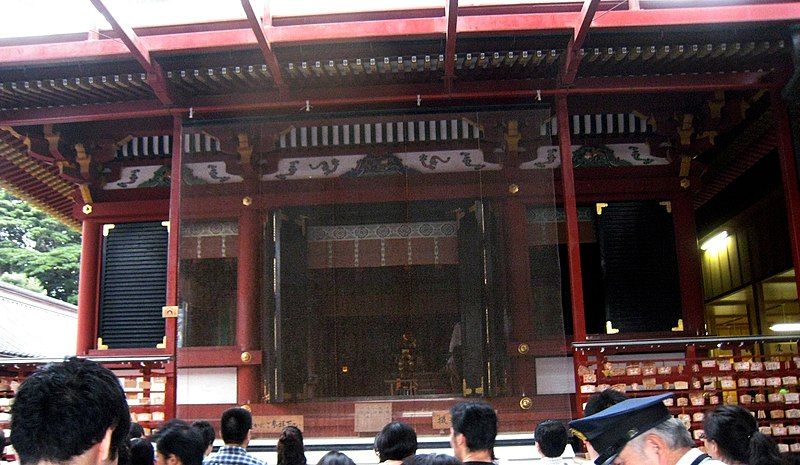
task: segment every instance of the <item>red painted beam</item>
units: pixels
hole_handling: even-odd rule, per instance
[[[269,70],[275,84],[281,93],[285,92],[287,88],[282,76],[279,64],[276,57],[261,21],[256,15],[250,0],[241,0],[241,3],[260,48],[266,64]],[[272,27],[268,23],[267,28]]]
[[[592,21],[592,29],[626,29],[673,26],[779,22],[788,23],[800,20],[800,2],[785,2],[727,6],[610,11],[604,12]],[[427,17],[272,27],[265,33],[271,46],[329,42],[355,42],[386,38],[403,39],[418,39],[444,36],[448,30],[445,17]],[[119,58],[129,55],[127,47],[114,39],[0,47],[0,63],[5,67],[33,64]],[[478,13],[459,17],[456,33],[493,35],[515,33],[570,33],[581,16],[579,12],[482,15]],[[172,53],[205,52],[249,48],[259,45],[250,28],[162,34],[139,37],[142,47],[152,53]]]
[[[148,75],[148,84],[158,98],[160,102],[166,105],[171,105],[173,102],[168,90],[165,77],[162,69],[151,57],[150,52],[130,26],[121,21],[113,14],[105,3],[108,0],[90,0],[96,9],[101,13],[112,26],[113,29],[119,34],[120,38]]]
[[[452,89],[452,85],[455,73],[455,62],[456,44],[458,13],[458,0],[445,0],[445,16],[447,25],[445,47],[445,71],[444,75],[445,89],[446,93],[451,93]]]
[[[589,31],[592,21],[599,5],[599,0],[584,0],[579,19],[577,23],[573,34],[568,43],[564,56],[562,67],[560,71],[560,80],[562,85],[572,85],[576,76],[582,59],[579,55]]]
[[[196,117],[211,113],[297,109],[304,106],[307,99],[317,109],[386,104],[416,105],[417,94],[426,102],[437,102],[455,100],[473,101],[485,99],[528,99],[537,95],[537,85],[542,96],[596,94],[626,94],[676,92],[703,92],[719,90],[769,89],[780,87],[781,82],[768,80],[766,72],[742,72],[744,73],[673,76],[619,77],[577,79],[572,88],[553,88],[551,80],[527,81],[455,82],[451,94],[444,93],[440,84],[399,85],[373,86],[368,88],[310,89],[302,91],[290,91],[283,99],[277,92],[199,97],[186,102],[183,108],[165,108],[157,100],[0,112],[0,126],[18,126],[39,124],[118,120],[187,114],[191,106]]]

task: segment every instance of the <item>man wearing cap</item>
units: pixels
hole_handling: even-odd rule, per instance
[[[600,456],[594,461],[596,465],[723,465],[723,463],[712,459],[694,446],[694,442],[682,422],[672,417],[663,401],[673,394],[664,394],[655,396],[629,399],[612,406],[591,416],[571,421],[570,426],[578,437],[590,442]]]

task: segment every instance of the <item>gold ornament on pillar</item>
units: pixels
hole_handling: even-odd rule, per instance
[[[518,346],[518,352],[523,355],[528,353],[530,349],[529,345],[526,343],[520,343]]]
[[[242,204],[245,206],[250,206],[252,203],[252,198],[249,196],[245,196],[242,200]]]
[[[527,396],[525,396],[520,399],[519,404],[520,408],[524,410],[528,410],[532,408],[533,404],[533,402],[531,398]]]
[[[250,352],[246,351],[245,351],[241,353],[240,357],[241,361],[245,363],[249,363],[252,359],[252,356]]]
[[[513,183],[508,186],[508,192],[513,195],[513,194],[517,194],[520,190],[520,188],[518,184]]]

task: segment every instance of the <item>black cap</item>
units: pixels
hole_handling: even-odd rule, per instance
[[[599,456],[594,462],[599,465],[605,465],[611,463],[629,441],[672,417],[663,400],[672,396],[671,392],[655,396],[628,399],[590,416],[571,421],[569,424],[576,436],[591,443],[592,447],[598,452]]]

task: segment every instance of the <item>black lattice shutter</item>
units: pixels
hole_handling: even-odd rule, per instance
[[[109,348],[154,348],[163,340],[165,329],[162,308],[165,304],[168,230],[159,222],[117,224],[104,239],[102,265],[99,336]]]
[[[612,203],[602,209],[602,214],[597,217],[599,239],[606,298],[606,318],[621,332],[653,332],[670,331],[681,317],[681,303],[675,247],[674,227],[671,216],[659,202],[628,202],[624,203]]]

